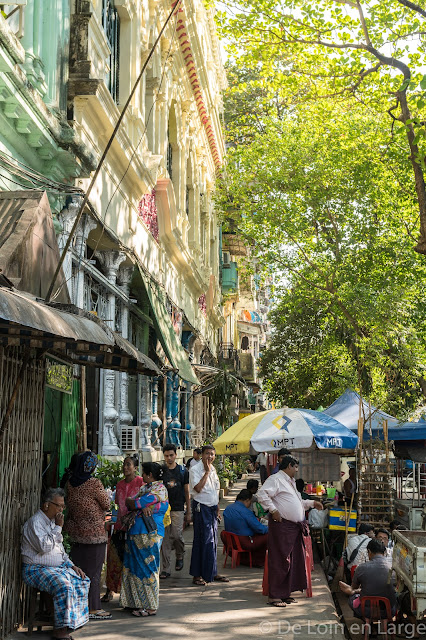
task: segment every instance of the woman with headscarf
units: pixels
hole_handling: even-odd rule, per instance
[[[126,533],[123,527],[122,519],[128,512],[126,504],[126,498],[135,496],[144,482],[142,477],[137,474],[139,461],[137,456],[126,456],[123,463],[123,470],[124,478],[117,483],[115,495],[115,502],[118,507],[117,521],[114,525],[114,531],[111,536],[109,541],[107,555],[106,591],[105,595],[101,598],[101,602],[110,602],[113,598],[113,593],[119,593],[120,592],[125,540]]]
[[[100,578],[105,555],[107,540],[107,533],[105,529],[105,516],[110,504],[110,500],[100,480],[92,475],[98,463],[97,457],[92,451],[87,451],[79,455],[70,478],[66,485],[68,516],[64,530],[69,534],[71,541],[71,558],[75,564],[81,568],[91,581],[88,599],[89,603],[89,619],[109,619],[112,615],[102,609],[100,599]]]
[[[125,546],[121,589],[120,596],[120,605],[126,608],[131,608],[133,615],[143,617],[155,615],[159,605],[159,585],[160,551],[164,533],[164,520],[169,508],[167,490],[161,481],[162,475],[162,469],[159,464],[152,462],[145,462],[142,466],[143,471],[142,476],[146,485],[142,487],[134,498],[126,498],[126,507],[135,514],[133,519],[128,524],[128,533]]]

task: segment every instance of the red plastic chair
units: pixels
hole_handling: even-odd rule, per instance
[[[351,579],[353,579],[353,576],[355,571],[357,567],[357,565],[353,565],[350,570],[351,572]]]
[[[240,563],[240,556],[243,552],[249,555],[249,563],[250,569],[252,566],[252,553],[242,548],[239,539],[237,535],[227,531],[221,531],[221,538],[224,544],[224,550],[226,553],[224,564],[224,569],[226,566],[227,560],[230,555],[231,557],[231,568],[236,568]]]
[[[388,634],[388,622],[392,622],[393,618],[389,599],[383,597],[365,596],[361,598],[361,615],[365,623],[364,626],[364,640],[368,640],[370,636],[370,629],[372,621],[382,621],[386,638],[390,637],[394,639],[394,633]],[[368,604],[370,608],[370,613],[368,617],[365,613],[365,609]]]

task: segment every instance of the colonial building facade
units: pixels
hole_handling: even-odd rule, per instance
[[[55,0],[49,3],[30,1],[5,3],[0,19],[0,189],[13,191],[19,188],[46,189],[54,216],[59,246],[64,249],[88,185],[121,112],[165,22],[174,7],[173,14],[148,63],[90,195],[64,263],[65,281],[54,287],[52,302],[67,301],[97,316],[162,367],[164,377],[151,378],[114,371],[75,371],[86,406],[84,443],[107,456],[119,456],[125,451],[138,450],[148,457],[159,457],[155,452],[166,438],[187,449],[202,442],[210,429],[211,413],[207,396],[191,396],[198,382],[195,365],[215,362],[223,319],[219,278],[220,260],[220,227],[213,201],[216,177],[223,162],[224,144],[221,130],[222,92],[226,85],[212,9],[206,9],[202,0],[186,0],[178,3],[156,0]]]
[[[220,123],[221,94],[226,82],[220,58],[212,11],[205,8],[202,0],[190,0],[177,7],[150,60],[92,192],[89,207],[82,220],[67,264],[72,302],[99,315],[145,353],[149,352],[170,368],[164,384],[162,379],[129,378],[125,373],[107,372],[89,383],[100,399],[98,409],[88,396],[88,428],[99,433],[98,450],[105,455],[119,455],[121,451],[139,449],[150,455],[161,445],[158,433],[164,430],[166,439],[188,448],[201,442],[208,427],[206,400],[201,395],[193,402],[190,390],[198,378],[189,363],[207,363],[217,355],[219,330],[223,321],[219,283],[219,224],[213,203],[216,174],[222,164],[224,149]],[[172,7],[168,2],[148,2],[100,0],[91,2],[76,0],[70,19],[68,122],[87,148],[99,159],[123,106]],[[61,242],[65,242],[80,202],[77,196],[61,213],[62,228]],[[86,191],[90,177],[80,179],[77,185]]]

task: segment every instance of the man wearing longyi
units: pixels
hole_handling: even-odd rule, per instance
[[[304,537],[309,535],[309,531],[305,516],[305,510],[312,507],[322,511],[323,507],[322,502],[311,500],[303,500],[297,490],[294,478],[298,471],[298,460],[290,455],[286,455],[280,462],[278,473],[269,476],[256,495],[263,508],[269,511],[268,554],[268,568],[269,604],[278,607],[283,607],[295,601],[291,596],[292,591],[301,591],[307,588],[307,584],[305,564],[305,546]]]

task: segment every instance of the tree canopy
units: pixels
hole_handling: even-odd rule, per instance
[[[424,119],[426,79],[422,72],[426,44],[425,35],[426,2],[422,0],[417,3],[405,0],[282,0],[223,0],[226,10],[219,14],[219,22],[230,52],[240,69],[244,69],[245,78],[240,78],[239,89],[247,90],[258,106],[262,99],[267,112],[273,104],[277,113],[292,113],[304,105],[317,105],[322,102],[337,104],[359,104],[366,116],[373,120],[386,120],[389,132],[406,155],[413,177],[411,188],[417,203],[419,234],[414,245],[417,252],[426,253],[426,189],[424,180],[426,132]],[[255,118],[249,101],[246,116],[249,121]]]
[[[417,405],[423,393],[425,358],[425,263],[423,257],[412,251],[418,220],[418,213],[413,174],[405,153],[384,122],[371,117],[360,104],[328,101],[300,105],[281,113],[259,109],[257,119],[242,108],[245,88],[238,84],[238,111],[228,112],[227,121],[233,143],[219,201],[227,219],[231,218],[252,245],[259,269],[275,276],[275,308],[271,316],[273,332],[269,347],[262,355],[261,371],[270,397],[286,404],[315,408],[333,401],[348,385],[356,388],[390,411],[404,416]],[[231,86],[231,105],[235,103],[236,90]],[[249,103],[253,101],[253,91],[248,87]]]

